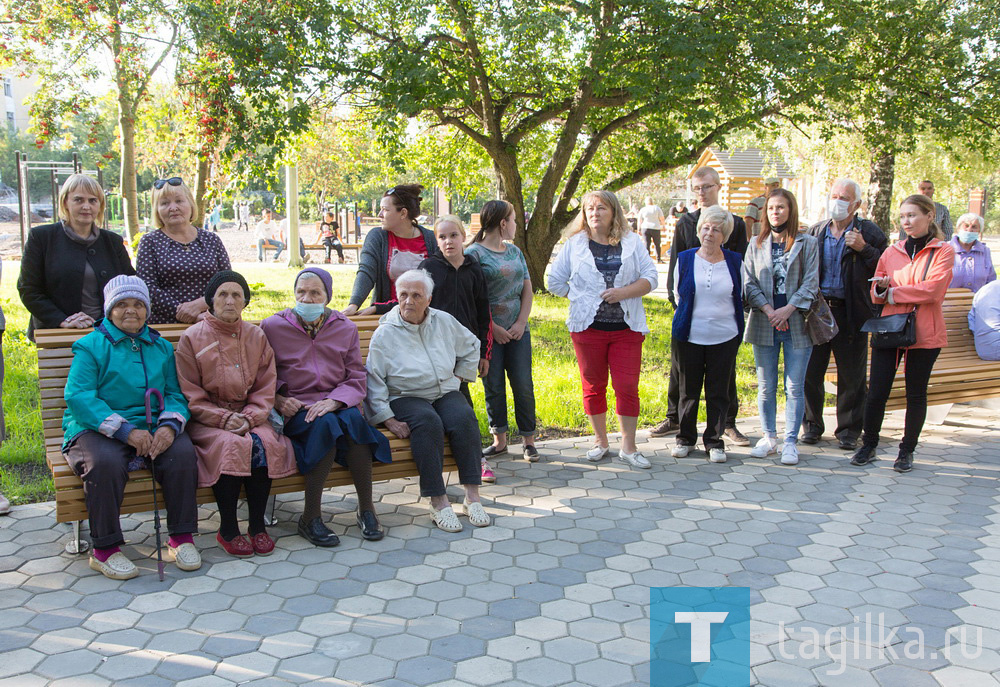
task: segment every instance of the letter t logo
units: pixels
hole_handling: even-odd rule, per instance
[[[723,623],[728,616],[729,612],[675,612],[675,623],[691,624],[691,662],[711,662],[711,642],[710,633],[712,624]]]

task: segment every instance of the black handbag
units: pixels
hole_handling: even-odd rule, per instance
[[[870,333],[870,347],[880,349],[907,348],[916,344],[916,321],[915,317],[917,305],[913,310],[907,313],[901,313],[873,318],[865,322],[860,331]],[[936,248],[932,248],[921,281],[925,281]]]

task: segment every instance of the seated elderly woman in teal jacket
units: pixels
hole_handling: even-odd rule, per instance
[[[138,277],[121,275],[110,280],[104,290],[105,318],[95,323],[95,330],[72,344],[73,357],[64,393],[67,406],[63,420],[64,443],[63,452],[69,465],[82,479],[94,550],[89,566],[112,579],[131,579],[139,573],[135,565],[119,550],[124,542],[119,517],[129,471],[151,467],[155,478],[162,486],[162,496],[167,509],[168,549],[180,570],[198,570],[202,561],[191,536],[197,531],[197,461],[193,445],[184,430],[190,412],[177,380],[173,346],[145,324],[149,313],[149,294],[145,282]],[[153,423],[147,424],[145,407],[147,390],[155,388],[162,393],[163,408],[151,397]]]

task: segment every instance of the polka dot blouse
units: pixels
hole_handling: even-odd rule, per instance
[[[140,239],[137,258],[137,273],[146,283],[149,289],[151,302],[150,324],[177,323],[176,310],[179,305],[204,296],[205,289],[210,279],[218,270],[231,269],[229,256],[221,240],[215,234],[198,229],[196,239],[187,244],[180,243],[159,230],[150,231]]]

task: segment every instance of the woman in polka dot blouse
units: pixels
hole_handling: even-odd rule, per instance
[[[222,242],[217,235],[194,226],[195,204],[192,193],[179,177],[155,180],[152,195],[152,221],[157,230],[148,233],[140,240],[137,259],[137,273],[148,285],[151,302],[150,324],[191,323],[198,321],[208,309],[203,294],[210,279],[217,271],[231,269],[229,256]]]

